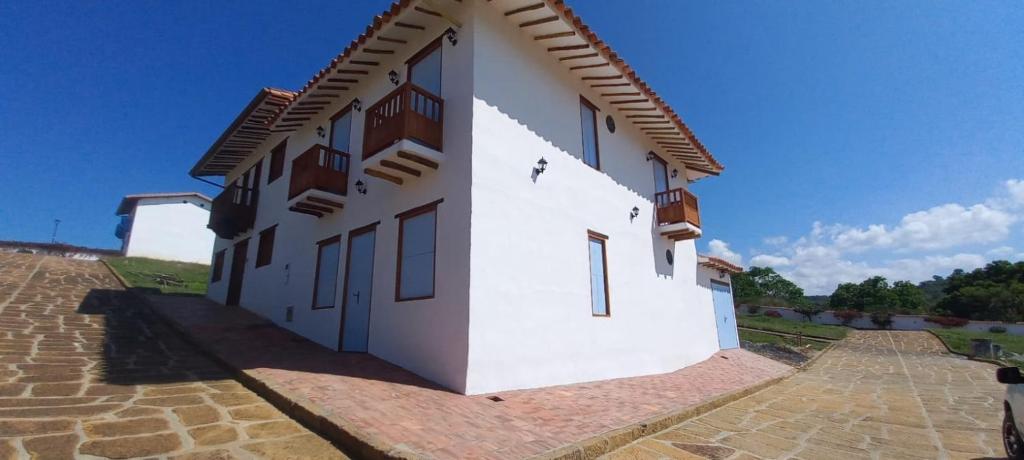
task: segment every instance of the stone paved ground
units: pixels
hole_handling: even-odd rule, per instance
[[[605,460],[674,458],[751,459],[759,458],[846,459],[919,459],[1004,457],[999,432],[1004,387],[995,381],[993,365],[965,360],[947,353],[941,342],[926,332],[856,331],[804,371],[768,389],[608,454]]]
[[[204,299],[152,295],[153,306],[185,330],[206,349],[256,379],[289,394],[290,398],[314,410],[329,422],[393,449],[404,451],[419,457],[441,459],[486,458],[518,459],[532,456],[655,417],[692,407],[700,403],[793,372],[792,368],[744,350],[727,350],[682,370],[664,374],[473,396],[464,396],[447,391],[409,372],[367,354],[339,353],[302,339],[242,309],[224,307]],[[488,396],[499,396],[500,402],[491,401]]]
[[[129,303],[116,280],[101,263],[30,255],[0,253],[0,459],[15,458],[57,459],[83,457],[119,458],[150,457],[205,459],[255,458],[346,458],[328,442],[306,430],[241,385],[142,310]]]

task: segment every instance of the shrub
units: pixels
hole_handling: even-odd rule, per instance
[[[886,329],[890,328],[893,322],[892,320],[893,314],[888,312],[877,311],[870,314],[870,318],[871,322],[881,329]]]
[[[782,315],[779,311],[775,310],[769,310],[764,313],[764,316],[769,317],[776,318],[780,318],[783,316]]]
[[[752,304],[747,306],[747,310],[749,314],[754,315],[756,315],[760,310],[760,306]]]
[[[841,310],[833,312],[833,314],[836,318],[840,320],[843,325],[849,325],[853,320],[859,319],[863,316],[862,312],[855,310]]]
[[[928,316],[924,318],[925,321],[937,324],[945,328],[956,327],[962,327],[968,324],[969,320],[964,318],[945,316]]]
[[[991,333],[1006,333],[1007,331],[1006,327],[1000,326],[992,326],[987,330]]]

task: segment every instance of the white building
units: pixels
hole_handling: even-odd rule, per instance
[[[157,193],[128,195],[123,198],[115,213],[122,218],[115,230],[115,235],[122,240],[121,255],[207,264],[214,245],[215,234],[207,228],[212,201],[208,196],[194,192],[179,193]]]
[[[458,392],[473,394],[674,371],[706,359],[736,338],[734,321],[718,328],[715,316],[732,316],[728,269],[699,263],[693,240],[702,234],[697,198],[687,190],[690,183],[723,170],[674,112],[560,1],[506,0],[475,2],[411,0],[398,2],[298,92],[263,88],[192,169],[193,176],[224,176],[228,188],[214,201],[211,225],[217,232],[209,297],[225,304],[242,306],[329,348],[373,354]],[[712,292],[720,294],[717,315]]]

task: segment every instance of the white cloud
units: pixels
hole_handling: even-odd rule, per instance
[[[772,267],[774,268],[787,266],[791,265],[791,261],[787,257],[768,254],[760,254],[753,257],[750,262],[752,266],[767,267]]]
[[[737,265],[742,265],[742,256],[739,254],[729,249],[729,244],[719,239],[714,239],[709,242],[709,255],[723,259]]]
[[[947,276],[956,267],[968,270],[980,267],[992,259],[1024,259],[1024,255],[1011,246],[994,244],[1005,241],[1014,233],[1016,224],[1024,220],[1024,180],[1013,179],[1003,182],[999,193],[982,203],[967,205],[950,203],[907,214],[896,225],[874,224],[861,227],[814,222],[809,233],[794,240],[778,237],[764,238],[766,251],[751,258],[751,265],[772,267],[805,289],[808,294],[830,294],[841,282],[859,282],[871,276],[883,276],[892,281],[898,280],[923,281],[935,275]],[[957,247],[970,247],[972,252],[938,253]],[[973,251],[983,245],[993,245],[987,250]]]

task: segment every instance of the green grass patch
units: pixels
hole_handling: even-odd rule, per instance
[[[793,347],[799,347],[797,338],[782,336],[764,332],[743,329],[739,329],[739,338],[743,341],[758,343],[766,343],[783,345],[787,345]],[[828,344],[828,342],[804,339],[803,346],[809,345],[816,350],[823,350]]]
[[[815,336],[838,340],[846,337],[849,329],[843,326],[823,325],[802,321],[794,321],[781,318],[774,318],[761,315],[754,316],[737,316],[737,322],[739,326],[756,329],[793,334],[803,333],[806,336]]]
[[[159,289],[162,293],[173,294],[205,294],[207,289],[210,266],[201,264],[158,260],[138,257],[112,257],[104,260],[112,267],[134,287]]]
[[[971,339],[978,338],[987,339],[991,339],[993,343],[1000,345],[1004,350],[1019,354],[1024,354],[1024,336],[1012,335],[1004,333],[979,332],[950,329],[942,329],[937,328],[928,330],[934,333],[951,349],[956,352],[971,355]],[[1023,362],[1011,360],[1011,364],[1020,366]]]

